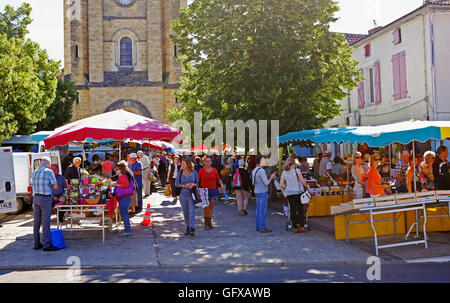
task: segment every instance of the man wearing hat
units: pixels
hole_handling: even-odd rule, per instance
[[[143,203],[142,198],[143,200],[142,193],[143,184],[142,173],[142,164],[138,161],[137,160],[137,154],[132,152],[129,156],[130,163],[130,168],[133,173],[136,182],[137,188],[137,194],[138,204],[136,208],[136,214],[140,213],[142,211]]]
[[[332,167],[331,158],[331,153],[328,149],[326,152],[325,150],[324,156],[321,161],[320,163],[319,170],[319,176],[321,176],[327,174],[331,171]]]
[[[51,245],[50,231],[52,204],[52,191],[58,189],[57,181],[53,172],[50,168],[51,165],[49,157],[43,157],[40,162],[40,167],[32,174],[32,187],[34,195],[33,198],[34,224],[34,249],[38,250],[44,247],[44,251],[55,251],[60,249]],[[42,220],[43,231],[42,244],[40,240],[40,232],[39,232]]]
[[[144,194],[144,198],[148,197],[151,193],[150,182],[148,178],[150,166],[150,161],[149,157],[144,154],[141,150],[137,152],[137,155],[142,166],[142,174]]]

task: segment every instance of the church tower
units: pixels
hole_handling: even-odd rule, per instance
[[[187,7],[187,0],[64,0],[64,76],[75,82],[79,96],[73,108],[73,121],[120,108],[168,123],[167,110],[176,105],[174,91],[178,86],[183,66],[176,60],[177,53],[176,47],[168,36],[174,33],[169,26],[178,16],[180,8]]]

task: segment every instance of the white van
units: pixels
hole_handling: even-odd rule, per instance
[[[14,168],[12,147],[0,147],[0,161],[1,165],[0,184],[0,213],[5,213],[16,212],[17,208],[15,182]]]
[[[40,160],[44,157],[50,158],[52,164],[57,164],[61,171],[61,163],[59,151],[50,151],[38,153],[19,152],[13,153],[11,147],[2,147],[0,154],[0,170],[2,174],[0,177],[0,181],[2,181],[5,188],[4,190],[0,185],[0,201],[4,199],[4,196],[9,198],[9,202],[12,198],[14,201],[14,205],[11,203],[14,207],[8,210],[4,206],[4,211],[0,206],[0,213],[5,212],[11,214],[17,214],[21,213],[25,204],[32,204],[32,193],[31,178],[34,171],[40,167]],[[6,186],[3,180],[4,178],[6,182],[11,182],[11,188],[10,192],[6,192]],[[13,180],[12,181],[6,181],[6,179]]]

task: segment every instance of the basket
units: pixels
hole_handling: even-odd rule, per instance
[[[93,199],[85,199],[86,203],[90,205],[93,205],[98,204],[98,203],[100,199],[101,198],[95,198]]]

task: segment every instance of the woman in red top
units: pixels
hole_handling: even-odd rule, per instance
[[[218,172],[216,168],[212,167],[212,158],[209,156],[207,156],[204,161],[204,167],[199,170],[198,175],[200,183],[200,188],[208,188],[209,206],[204,208],[205,229],[211,229],[213,228],[211,220],[212,220],[214,202],[219,196],[219,192],[217,188],[217,184],[218,182],[223,189],[223,184]]]
[[[131,196],[125,196],[118,199],[119,207],[122,219],[124,223],[125,232],[118,236],[131,236],[131,227],[128,213],[128,209],[131,203]],[[116,187],[127,188],[130,186],[130,180],[131,176],[128,176],[126,166],[120,162],[115,169],[116,174],[120,178],[118,178],[117,182],[112,182],[111,185]]]
[[[366,191],[373,197],[379,196],[384,194],[384,188],[386,188],[390,186],[386,184],[383,185],[381,182],[381,177],[377,170],[378,164],[380,161],[380,157],[375,154],[370,157],[370,168],[368,172],[368,178]]]

